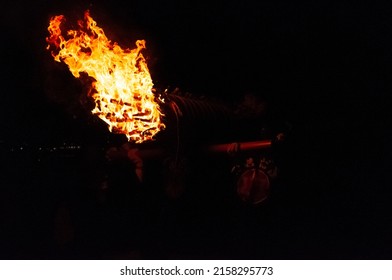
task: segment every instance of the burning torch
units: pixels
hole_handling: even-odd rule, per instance
[[[86,73],[92,80],[88,96],[94,101],[95,107],[91,112],[105,122],[111,132],[125,135],[129,142],[138,144],[155,139],[158,133],[166,128],[165,122],[169,124],[176,124],[166,130],[172,130],[167,142],[173,141],[172,134],[176,135],[173,147],[178,157],[180,142],[198,142],[202,136],[195,136],[191,133],[185,133],[181,135],[192,135],[188,138],[180,141],[180,129],[194,129],[198,125],[203,127],[210,126],[213,130],[227,134],[227,139],[231,139],[227,132],[228,128],[221,124],[235,122],[237,117],[233,109],[219,102],[194,98],[182,95],[177,92],[158,91],[153,88],[153,84],[146,61],[142,53],[146,46],[144,40],[136,40],[136,47],[132,49],[124,49],[107,38],[102,28],[100,28],[87,11],[84,15],[84,19],[78,22],[79,29],[66,31],[62,30],[65,20],[63,15],[52,17],[48,28],[47,47],[56,61],[65,63],[76,78],[80,78],[80,73]],[[261,167],[256,167],[253,163],[240,177],[238,187],[244,199],[255,203],[264,199],[265,195],[251,195],[256,184],[263,189],[263,194],[268,187],[270,178]],[[250,151],[270,149],[274,141],[270,139],[238,142],[227,140],[226,144],[216,144],[208,140],[206,145],[198,150],[209,153],[226,153],[231,154],[243,151]],[[166,149],[139,149],[136,154],[134,149],[127,149],[111,151],[111,158],[121,157],[123,152],[134,161],[139,169],[142,165],[142,159],[167,155]],[[137,174],[138,178],[142,181],[142,174],[140,169]],[[214,138],[208,135],[204,138]]]

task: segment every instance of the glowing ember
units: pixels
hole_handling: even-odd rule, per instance
[[[123,50],[116,42],[112,43],[105,35],[103,29],[99,28],[87,10],[83,21],[78,22],[79,30],[68,30],[66,36],[62,36],[62,31],[60,27],[65,19],[62,15],[53,17],[48,28],[50,35],[46,40],[49,44],[47,48],[51,50],[55,61],[66,63],[74,76],[78,78],[81,72],[85,72],[94,79],[90,96],[95,100],[95,108],[91,111],[109,125],[109,130],[118,133],[125,134],[129,140],[134,140],[137,144],[150,139],[165,126],[161,123],[161,113],[152,91],[153,83],[145,59],[141,52],[145,47],[145,40],[136,40],[136,48]]]

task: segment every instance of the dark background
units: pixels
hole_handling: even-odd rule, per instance
[[[351,3],[347,1],[316,1],[310,4],[303,1],[198,1],[194,3],[183,1],[36,1],[29,3],[14,1],[1,5],[1,100],[0,105],[2,158],[1,183],[1,258],[117,258],[124,257],[149,258],[254,258],[297,259],[391,259],[391,231],[390,126],[392,45],[391,8],[383,3]],[[282,163],[283,169],[277,194],[265,211],[231,208],[220,209],[213,201],[207,210],[195,203],[196,214],[184,206],[174,206],[162,214],[163,209],[150,207],[153,222],[140,225],[148,232],[136,253],[131,253],[136,246],[122,232],[132,232],[130,225],[120,228],[119,223],[131,223],[133,216],[120,211],[116,214],[109,214],[94,206],[89,191],[84,191],[83,185],[93,184],[94,170],[84,173],[72,163],[50,159],[38,164],[34,153],[9,154],[10,147],[24,147],[55,146],[64,141],[87,144],[100,151],[102,129],[96,121],[84,116],[80,109],[71,102],[83,89],[62,65],[56,64],[45,49],[48,23],[51,16],[63,13],[70,21],[81,18],[86,8],[112,40],[131,47],[135,39],[145,39],[151,73],[155,84],[161,87],[173,86],[192,93],[216,98],[234,104],[248,91],[264,97],[279,117],[292,123],[293,131]],[[74,243],[63,248],[55,242],[54,232],[66,234],[67,228],[54,229],[59,211],[66,211],[76,232]],[[161,221],[159,214],[169,218],[168,226],[156,227]],[[95,161],[91,154],[78,165]],[[60,207],[64,201],[75,206]],[[111,219],[120,212],[124,218]]]

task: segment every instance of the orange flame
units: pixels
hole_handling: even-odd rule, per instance
[[[96,23],[86,10],[83,21],[78,22],[79,30],[67,30],[67,40],[63,35],[60,27],[65,19],[63,15],[52,17],[48,29],[50,36],[46,38],[48,45],[47,50],[53,49],[52,55],[56,61],[66,63],[74,76],[79,78],[82,71],[94,79],[91,96],[95,102],[95,107],[92,112],[108,124],[110,131],[127,135],[127,139],[140,143],[153,138],[165,126],[161,121],[161,111],[153,93],[153,83],[144,57],[141,52],[145,47],[145,40],[137,40],[135,49],[122,49],[116,42],[112,43],[105,35],[103,30]]]

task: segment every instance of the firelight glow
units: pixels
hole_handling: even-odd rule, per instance
[[[91,112],[107,123],[110,131],[116,133],[125,134],[129,141],[140,143],[152,139],[159,131],[165,127],[161,120],[162,114],[153,91],[153,84],[146,61],[141,52],[145,47],[145,40],[136,40],[136,49],[122,49],[116,42],[112,43],[106,36],[102,28],[101,29],[86,10],[83,20],[78,21],[79,30],[68,30],[63,37],[61,27],[66,18],[62,15],[51,18],[48,29],[50,36],[46,38],[48,44],[47,49],[51,51],[52,55],[57,62],[63,62],[68,65],[70,71],[78,79],[82,71],[94,79],[89,95],[95,100],[95,107]]]

